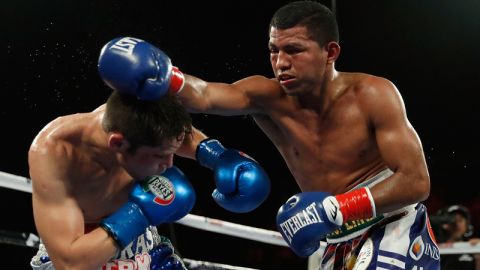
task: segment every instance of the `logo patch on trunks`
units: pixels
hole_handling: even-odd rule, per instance
[[[372,238],[368,238],[363,245],[357,257],[353,270],[366,270],[369,265],[372,259],[373,255],[373,243],[371,239]]]
[[[168,178],[159,175],[155,175],[150,177],[147,182],[147,184],[143,187],[146,192],[150,191],[155,195],[154,202],[160,205],[168,205],[174,200],[175,196],[175,191],[172,182]]]
[[[418,236],[412,243],[409,250],[409,254],[413,259],[417,261],[421,258],[423,254],[425,249],[425,245],[421,236]]]

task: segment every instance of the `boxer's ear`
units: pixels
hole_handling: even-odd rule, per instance
[[[329,64],[333,64],[338,58],[341,50],[340,46],[337,42],[333,41],[330,42],[326,44],[328,45],[324,46],[328,53],[327,58],[327,63]]]
[[[129,144],[128,140],[126,140],[123,134],[118,132],[110,132],[108,138],[108,147],[116,151],[124,151],[129,148]]]

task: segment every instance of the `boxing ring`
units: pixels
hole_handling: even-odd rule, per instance
[[[278,246],[289,247],[278,232],[234,223],[217,219],[191,214],[189,214],[175,223],[202,230],[250,240]],[[28,247],[38,247],[40,240],[38,236],[30,232],[13,232],[0,229],[0,244],[9,244]],[[31,182],[29,178],[0,171],[0,187],[31,193],[32,189]],[[451,244],[439,244],[440,254],[480,253],[480,245],[472,245],[466,242],[458,242]],[[255,270],[255,269],[224,264],[183,258],[188,269],[220,269],[243,270]],[[309,258],[308,269],[316,269],[315,258],[321,257],[322,248]],[[322,243],[321,248],[326,244]]]

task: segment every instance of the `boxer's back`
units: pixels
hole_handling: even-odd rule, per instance
[[[111,213],[126,201],[130,187],[133,182],[128,174],[116,164],[113,157],[100,156],[96,153],[105,151],[106,140],[102,146],[103,136],[95,136],[96,133],[100,134],[102,109],[91,113],[81,113],[58,117],[47,125],[36,137],[29,151],[30,174],[34,189],[44,185],[53,186],[62,190],[76,201],[83,212],[85,223],[96,223],[103,217]],[[55,175],[55,177],[44,177],[40,175],[47,174]]]

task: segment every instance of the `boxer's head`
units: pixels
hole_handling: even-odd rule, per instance
[[[309,37],[314,40],[322,47],[331,41],[339,42],[339,34],[338,25],[335,16],[331,10],[325,6],[317,2],[309,1],[295,1],[284,6],[277,10],[270,21],[269,29],[275,28],[282,30],[288,29],[297,26],[302,26],[306,27]]]
[[[122,95],[117,91],[113,91],[107,101],[106,111],[103,118],[102,125],[106,132],[117,132],[122,134],[129,143],[129,151],[134,152],[138,147],[143,145],[152,147],[159,146],[166,141],[170,141],[174,139],[181,140],[192,132],[192,121],[190,115],[174,95],[166,95],[160,99],[144,101],[129,95]]]

